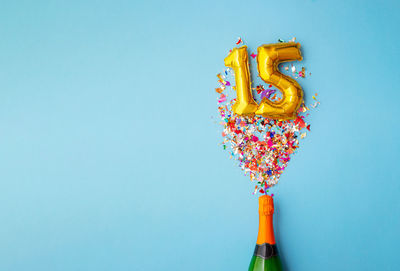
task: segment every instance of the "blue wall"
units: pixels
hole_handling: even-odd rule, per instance
[[[311,131],[275,188],[277,238],[287,270],[400,270],[398,255],[400,231],[399,117],[400,113],[399,30],[399,1],[250,1],[141,1],[7,1],[0,7],[0,270],[20,271],[123,270],[246,270],[256,241],[257,225],[257,198],[251,194],[253,186],[219,144],[221,130],[210,117],[217,116],[216,93],[216,73],[223,69],[223,58],[239,36],[243,37],[250,48],[295,36],[302,45],[305,65],[313,76],[301,81],[308,102],[315,91],[319,93],[321,106],[310,115]]]

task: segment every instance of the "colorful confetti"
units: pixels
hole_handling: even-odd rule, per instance
[[[307,112],[311,109],[303,103],[299,109],[297,119],[288,121],[271,120],[258,115],[252,116],[238,116],[232,112],[232,106],[237,99],[228,99],[228,90],[235,94],[234,86],[229,83],[226,78],[230,76],[232,83],[234,80],[234,75],[232,70],[228,68],[222,73],[217,75],[220,86],[215,90],[219,94],[218,101],[218,109],[223,129],[222,135],[223,139],[222,144],[224,149],[230,148],[230,152],[231,158],[237,159],[239,167],[243,170],[245,174],[250,176],[251,181],[255,182],[254,194],[258,193],[268,193],[268,188],[277,184],[281,175],[291,159],[299,147],[299,139],[304,139],[307,135],[306,131],[310,131],[310,126],[306,121]],[[263,85],[259,85],[252,89],[260,95],[260,99],[269,99],[273,101],[279,101],[280,91],[272,89],[270,84],[266,90]],[[291,70],[294,76],[305,78],[305,68],[302,67],[301,71],[297,72],[295,66],[291,65]],[[316,92],[312,97],[315,102],[310,107],[315,108],[320,104],[316,98],[318,94]],[[243,43],[239,37],[238,43]],[[289,71],[289,66],[284,68]],[[294,37],[291,41],[295,41]],[[278,97],[276,92],[279,92]]]

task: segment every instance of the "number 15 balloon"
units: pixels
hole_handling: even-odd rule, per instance
[[[267,118],[281,120],[287,120],[296,118],[298,110],[303,100],[303,91],[299,84],[292,78],[281,73],[278,68],[278,65],[283,62],[302,60],[299,43],[290,42],[288,43],[283,43],[264,45],[258,47],[257,64],[259,75],[264,82],[272,85],[279,89],[282,94],[282,99],[276,102],[264,98],[258,106],[253,98],[251,89],[247,46],[233,49],[231,53],[225,58],[225,66],[233,68],[235,75],[237,98],[235,103],[232,108],[234,113],[240,115],[252,115],[254,114],[261,115]]]

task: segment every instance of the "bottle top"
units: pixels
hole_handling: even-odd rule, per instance
[[[259,214],[262,215],[269,216],[274,214],[274,208],[273,197],[268,195],[264,195],[259,197]]]

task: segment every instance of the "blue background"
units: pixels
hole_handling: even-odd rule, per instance
[[[240,35],[252,51],[264,43],[274,43],[279,38],[287,40],[295,36],[302,45],[305,65],[313,76],[301,81],[308,103],[317,91],[322,105],[310,117],[311,131],[274,190],[276,202],[276,235],[286,270],[399,270],[398,245],[400,241],[399,122],[399,1],[393,1],[175,1],[114,1],[10,1],[1,3],[0,16],[0,270],[50,270],[246,270],[255,245],[258,223],[257,198],[251,194],[253,186],[221,146],[221,129],[210,117],[217,116],[216,93],[216,73],[223,70],[223,58]]]

